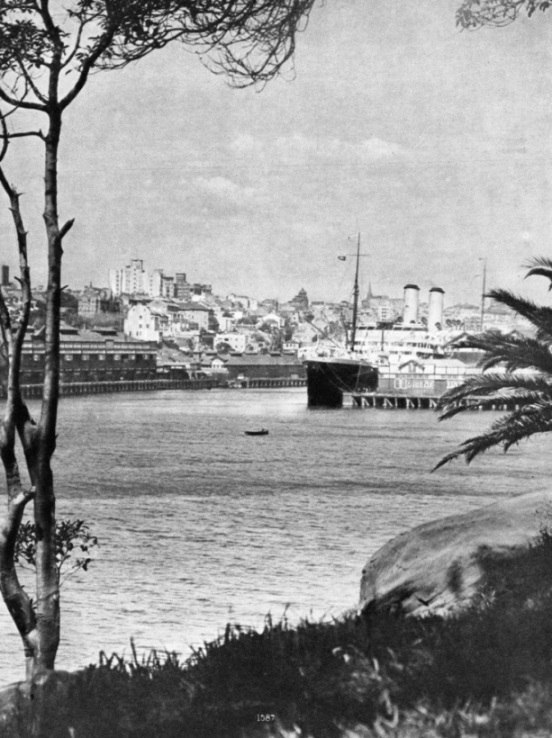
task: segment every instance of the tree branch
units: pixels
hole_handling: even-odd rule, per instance
[[[12,106],[18,108],[30,110],[34,110],[44,112],[46,111],[46,106],[38,103],[29,102],[24,99],[18,99],[8,94],[5,90],[0,87],[0,99]]]
[[[97,42],[96,46],[87,58],[83,62],[79,76],[74,86],[65,96],[61,101],[60,106],[62,111],[72,103],[85,86],[89,75],[92,69],[100,57],[109,47],[113,41],[114,31],[108,31],[104,32]]]

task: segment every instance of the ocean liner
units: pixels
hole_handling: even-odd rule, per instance
[[[354,350],[356,337],[358,314],[359,284],[360,233],[357,242],[356,264],[353,294],[353,312],[350,339],[347,346],[343,347],[336,346],[326,350],[320,355],[306,356],[303,362],[306,370],[308,403],[308,407],[341,407],[343,403],[343,393],[370,391],[376,390],[378,378],[378,371],[370,362],[363,358]]]

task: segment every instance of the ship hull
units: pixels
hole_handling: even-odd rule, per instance
[[[306,360],[304,364],[306,369],[308,402],[308,407],[343,407],[343,393],[369,391],[373,391],[377,388],[378,374],[377,369],[365,361],[354,359],[319,358]]]

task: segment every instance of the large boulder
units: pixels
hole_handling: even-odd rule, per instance
[[[373,607],[388,608],[414,616],[435,615],[445,616],[456,613],[471,605],[488,580],[489,567],[498,562],[504,574],[504,563],[513,562],[539,538],[552,520],[552,492],[540,491],[513,497],[467,513],[451,516],[419,526],[392,539],[376,552],[363,569],[360,596],[360,610]]]

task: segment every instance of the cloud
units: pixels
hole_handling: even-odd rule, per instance
[[[357,147],[360,158],[364,161],[378,161],[396,159],[394,160],[410,158],[411,154],[406,148],[394,143],[385,141],[376,137],[372,137],[361,142],[360,146]]]
[[[329,166],[336,167],[343,165],[347,167],[368,163],[396,163],[412,159],[412,152],[397,143],[373,137],[354,142],[346,141],[338,138],[320,137],[311,137],[300,134],[278,137],[270,141],[264,141],[249,135],[240,135],[230,145],[231,153],[253,169],[257,168],[263,171],[288,168],[292,169]]]
[[[208,210],[221,217],[230,212],[235,213],[257,209],[266,203],[267,196],[262,187],[244,186],[224,176],[217,175],[210,177],[197,177],[193,180],[191,192],[192,199],[197,201],[203,211]]]

